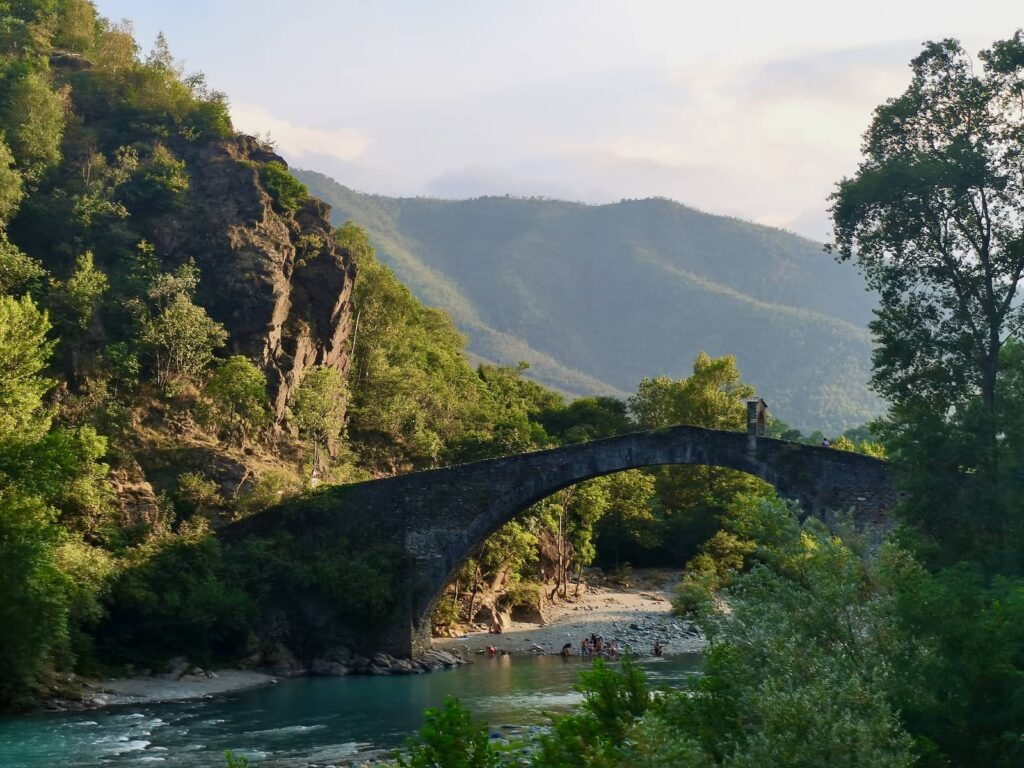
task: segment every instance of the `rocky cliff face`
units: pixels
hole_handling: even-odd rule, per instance
[[[261,183],[259,168],[270,162],[285,163],[281,158],[251,137],[242,136],[216,143],[182,142],[172,149],[185,161],[190,180],[184,209],[151,221],[151,239],[165,268],[172,269],[192,257],[202,272],[197,301],[230,332],[229,353],[243,354],[261,362],[269,375],[271,403],[279,417],[307,367],[323,364],[347,372],[352,290],[356,269],[349,253],[335,245],[327,205],[309,197],[294,211],[282,210]]]

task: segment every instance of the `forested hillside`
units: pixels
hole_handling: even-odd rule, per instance
[[[313,193],[330,204],[336,225],[350,219],[367,230],[381,258],[427,304],[443,307],[469,337],[469,350],[482,358],[504,364],[529,361],[529,376],[569,394],[621,394],[634,390],[642,377],[657,374],[683,376],[700,350],[714,355],[734,354],[746,376],[782,418],[798,427],[836,432],[879,414],[880,403],[868,389],[870,341],[866,327],[874,300],[853,268],[835,263],[818,244],[783,231],[700,212],[665,199],[649,199],[594,206],[544,199],[491,198],[457,201],[422,198],[393,198],[357,193],[318,173],[296,172]]]

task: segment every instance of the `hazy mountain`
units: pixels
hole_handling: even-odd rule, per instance
[[[381,258],[426,303],[445,308],[469,337],[470,352],[500,364],[528,360],[533,378],[570,394],[599,393],[627,395],[645,375],[685,376],[698,351],[735,354],[746,379],[755,384],[778,416],[797,426],[834,432],[877,415],[881,405],[867,388],[870,342],[865,326],[874,301],[853,268],[834,263],[819,244],[784,231],[698,211],[665,199],[635,200],[606,205],[588,205],[554,200],[491,197],[460,201],[420,198],[394,198],[358,193],[319,173],[294,171],[312,193],[331,204],[336,225],[350,219],[366,229]]]

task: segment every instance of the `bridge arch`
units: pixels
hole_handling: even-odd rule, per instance
[[[251,533],[283,526],[295,529],[342,528],[351,517],[346,511],[360,510],[358,518],[398,542],[410,558],[404,592],[391,624],[383,633],[374,633],[376,649],[402,656],[416,655],[430,647],[430,619],[434,603],[453,574],[481,541],[535,503],[574,483],[625,470],[663,465],[706,465],[742,471],[770,483],[781,496],[798,501],[806,514],[816,516],[832,527],[838,514],[851,514],[857,528],[879,535],[891,526],[890,512],[896,501],[895,486],[888,463],[859,454],[726,431],[678,426],[400,476],[332,489],[310,510],[279,508],[243,521],[242,528]]]

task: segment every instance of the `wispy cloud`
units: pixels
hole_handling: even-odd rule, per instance
[[[365,152],[369,144],[368,138],[360,132],[352,129],[336,129],[326,130],[300,125],[276,116],[261,106],[235,102],[231,106],[232,121],[240,131],[267,136],[289,156],[300,158],[315,156],[324,156],[344,161],[356,159]]]

